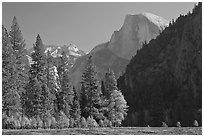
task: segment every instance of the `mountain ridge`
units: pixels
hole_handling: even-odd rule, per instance
[[[84,69],[86,60],[88,56],[92,56],[93,62],[96,66],[96,68],[98,71],[101,80],[102,79],[103,79],[104,74],[109,70],[107,69],[112,69],[114,72],[117,78],[122,74],[132,56],[136,54],[136,51],[142,47],[143,42],[148,42],[153,38],[154,38],[159,35],[159,34],[164,26],[159,27],[153,23],[146,17],[144,15],[138,14],[139,15],[129,16],[131,15],[126,15],[124,22],[120,30],[114,32],[111,37],[109,41],[101,44],[99,44],[92,49],[89,53],[84,56],[81,57],[76,60],[76,63],[71,71],[72,73],[72,80],[75,86],[79,87],[80,79],[81,79],[81,75]],[[138,35],[138,32],[141,32],[140,35]],[[137,24],[140,23],[140,25]]]

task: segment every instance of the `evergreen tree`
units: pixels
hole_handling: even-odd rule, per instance
[[[104,94],[105,100],[103,100],[103,107],[102,109],[105,117],[107,117],[116,127],[116,125],[120,125],[122,120],[123,120],[126,115],[127,108],[126,105],[127,104],[123,96],[120,92],[117,87],[117,81],[114,75],[114,72],[110,70],[105,74],[104,86],[105,88]],[[118,102],[120,102],[119,100],[121,100],[122,105],[125,105],[122,108],[118,109],[115,103]],[[114,96],[118,96],[118,99],[114,99]],[[116,115],[121,115],[120,118]]]
[[[21,53],[22,53],[25,47],[25,40],[24,40],[19,26],[17,20],[15,16],[14,16],[12,24],[10,33],[9,34],[11,39],[10,40],[13,48],[16,52]]]
[[[70,79],[68,65],[68,59],[65,52],[63,52],[61,57],[60,58],[60,63],[57,69],[58,71],[60,86],[61,91],[60,92],[57,96],[58,107],[60,111],[61,110],[65,113],[67,117],[70,117],[70,113],[71,107],[73,100],[74,94],[72,88],[71,89]]]
[[[89,112],[87,111],[88,97],[88,96],[85,91],[84,85],[85,84],[81,83],[83,85],[81,85],[80,100],[81,115],[81,116],[85,118],[87,118],[89,116]]]
[[[117,80],[116,79],[113,71],[109,70],[110,71],[106,73],[105,76],[105,91],[104,95],[108,100],[110,97],[111,91],[116,90],[118,90],[117,85]]]
[[[35,77],[30,77],[29,80],[29,82],[26,87],[26,91],[24,95],[25,101],[25,103],[23,107],[24,109],[25,114],[30,118],[32,117],[36,117],[40,115],[40,110],[42,109],[41,102],[41,93],[42,95],[41,91],[40,84]]]
[[[124,120],[124,119],[127,114],[127,103],[122,94],[120,90],[118,90],[117,85],[117,81],[114,75],[114,72],[110,70],[105,75],[105,93],[104,95],[107,100],[107,104],[103,107],[107,107],[107,111],[105,115],[106,116],[107,114],[108,119],[111,121],[114,126],[118,126],[121,125],[122,120]]]
[[[83,87],[84,92],[83,90],[82,94],[85,94],[81,96],[86,98],[85,99],[87,98],[87,100],[86,104],[84,104],[85,108],[83,108],[82,112],[86,114],[88,114],[88,116],[92,116],[96,119],[98,118],[99,112],[101,105],[101,101],[100,97],[101,93],[98,87],[98,80],[96,78],[96,72],[94,66],[92,62],[91,55],[88,59],[87,66],[82,76],[82,81],[81,83]],[[86,102],[82,102],[84,103]]]
[[[49,90],[49,97],[51,101],[50,104],[51,102],[50,107],[51,105],[50,109],[52,114],[57,114],[55,113],[59,112],[57,106],[56,100],[58,93],[59,95],[60,90],[59,75],[58,77],[57,67],[53,65],[51,53],[48,51],[46,55],[46,77],[47,83],[46,83]]]
[[[49,93],[50,94],[46,84],[45,64],[46,62],[44,51],[44,46],[42,41],[39,35],[38,34],[34,47],[34,51],[31,56],[32,56],[33,65],[32,63],[31,66],[29,73],[30,74],[29,78],[29,82],[26,87],[26,91],[25,95],[26,99],[25,102],[25,106],[26,114],[30,117],[36,117],[40,116],[43,120],[47,118],[50,113],[50,107],[51,101],[49,97]]]
[[[121,91],[117,90],[113,90],[112,92],[111,90],[111,93],[108,107],[109,111],[108,117],[111,122],[112,122],[113,126],[117,126],[121,125],[122,120],[124,120],[126,115],[127,115],[127,108],[128,108],[126,100],[125,100],[123,95],[122,95]]]
[[[20,27],[15,16],[14,16],[11,28],[11,31],[9,33],[9,37],[11,45],[14,51],[15,65],[16,69],[15,74],[16,75],[15,77],[16,85],[15,85],[19,94],[21,97],[21,103],[23,103],[22,93],[23,95],[25,91],[25,85],[27,84],[28,80],[29,63],[27,58],[26,55],[26,50],[25,45],[26,47],[25,40],[23,38],[22,31],[21,33]]]
[[[5,29],[3,25],[2,28],[2,111],[5,112],[6,112],[6,114],[10,116],[10,114],[14,112],[18,112],[21,108],[20,101],[20,96],[17,89],[16,84],[16,68],[15,61],[14,52],[11,46],[6,28]]]
[[[71,116],[74,120],[74,122],[75,120],[74,125],[79,126],[80,122],[81,113],[79,101],[79,96],[75,89],[76,88],[73,88],[74,96],[73,103],[71,109]]]
[[[102,95],[106,96],[104,95],[106,95],[106,91],[104,81],[102,81],[101,84],[101,89]]]

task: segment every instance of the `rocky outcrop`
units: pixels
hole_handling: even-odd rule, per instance
[[[148,13],[140,13],[142,14],[132,15],[126,15],[124,23],[122,27],[119,31],[115,31],[112,36],[109,42],[108,42],[98,45],[90,51],[90,53],[82,57],[78,58],[72,70],[72,80],[74,84],[74,85],[78,85],[81,80],[81,75],[83,71],[85,66],[86,60],[88,56],[92,56],[93,62],[96,66],[96,69],[101,80],[103,78],[104,74],[104,73],[108,71],[108,69],[112,69],[114,72],[117,79],[123,73],[128,63],[132,56],[136,54],[136,51],[142,47],[142,45],[145,41],[148,42],[159,34],[166,25],[167,27],[167,21],[164,19],[155,15]]]
[[[152,39],[156,38],[157,35],[168,25],[168,21],[167,21],[161,17],[159,17],[150,13],[140,13],[142,14],[132,15],[126,15],[124,23],[122,27],[119,31],[115,31],[112,36],[108,47],[113,53],[120,57],[130,60],[132,56],[134,56],[135,55],[137,50],[141,48],[143,43],[146,41],[147,43]]]

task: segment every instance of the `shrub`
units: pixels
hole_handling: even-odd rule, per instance
[[[20,129],[21,127],[21,122],[18,120],[20,119],[14,118],[14,128],[16,129]]]
[[[178,120],[176,126],[179,127],[181,127],[181,125],[179,121]]]
[[[37,128],[43,128],[43,122],[39,116],[37,116],[36,120],[37,124]]]
[[[4,126],[8,129],[19,129],[21,126],[20,121],[16,118],[13,116],[9,117],[5,117],[4,122]]]
[[[74,124],[75,122],[73,118],[70,118],[69,123],[69,127],[72,128],[74,127]]]
[[[31,128],[31,121],[25,116],[23,116],[22,121],[22,128],[28,129]]]
[[[88,126],[87,127],[87,122],[85,118],[83,116],[81,119],[81,128],[87,128]]]
[[[50,128],[55,129],[53,128],[57,128],[57,122],[55,118],[55,117],[52,116],[50,119],[51,119],[51,123]]]
[[[94,120],[92,116],[89,116],[87,119],[87,123],[88,127],[98,127],[98,125],[96,121],[95,122],[95,118]]]
[[[37,121],[33,116],[30,120],[31,122],[31,127],[32,129],[36,129],[37,127]]]
[[[100,120],[99,122],[99,126],[102,127],[104,127],[104,123],[103,120]]]
[[[162,127],[168,127],[168,125],[164,122],[162,122]]]
[[[59,117],[59,120],[57,122],[57,127],[60,128],[68,128],[69,126],[69,120],[66,115],[62,112]]]
[[[112,122],[107,119],[106,118],[103,122],[104,127],[112,127]]]
[[[197,121],[198,120],[194,120],[194,125],[193,123],[194,127],[198,127],[199,125]]]
[[[75,123],[74,127],[76,127],[81,128],[81,124],[80,119],[76,120],[75,119]]]
[[[148,128],[151,126],[147,125]]]
[[[2,117],[2,129],[7,129],[9,126],[9,117],[5,114],[3,114]]]
[[[51,118],[53,117],[47,117],[43,119],[43,128],[48,129],[46,128],[51,128],[52,120]]]

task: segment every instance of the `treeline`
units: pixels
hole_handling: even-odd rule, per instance
[[[115,78],[114,74],[111,70],[105,74],[105,78],[101,83],[97,78],[97,72],[90,56],[88,59],[85,70],[82,76],[81,87],[81,91],[76,91],[75,87],[71,85],[68,57],[65,52],[62,53],[58,65],[54,65],[52,56],[50,52],[46,50],[46,51],[40,35],[37,35],[36,41],[33,47],[34,51],[31,53],[32,63],[29,64],[25,41],[23,38],[20,28],[15,17],[14,17],[10,32],[7,32],[6,28],[2,25],[2,125],[3,128],[55,128],[84,127],[105,127],[120,126],[122,121],[127,114],[127,103],[117,86],[117,82]]]
[[[194,6],[194,10],[186,15],[181,15],[174,21],[170,22],[168,27],[166,27],[156,39],[151,40],[148,44],[144,42],[143,48],[140,49],[127,66],[125,74],[118,79],[118,85],[125,97],[129,106],[128,116],[126,118],[123,122],[123,126],[160,126],[164,123],[170,126],[176,126],[178,122],[183,126],[187,126],[202,125],[202,2]]]

